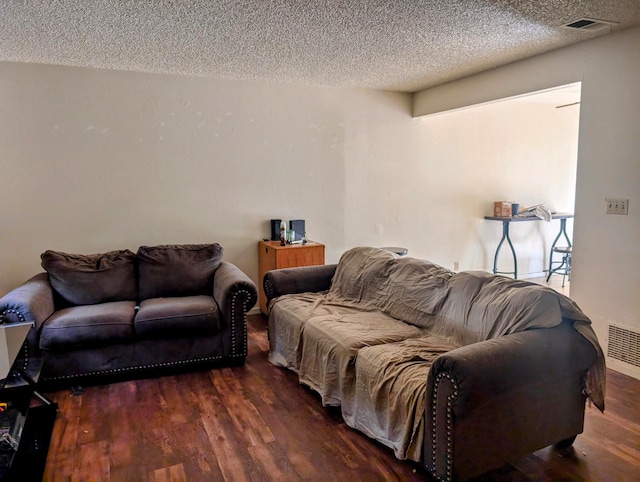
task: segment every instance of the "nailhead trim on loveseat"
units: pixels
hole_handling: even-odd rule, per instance
[[[60,376],[47,378],[52,381],[59,380],[68,380],[81,377],[104,375],[114,374],[147,369],[165,368],[190,364],[194,364],[222,359],[237,358],[241,358],[246,357],[248,336],[247,331],[247,303],[251,298],[251,293],[246,290],[240,290],[233,295],[231,304],[232,308],[231,326],[233,353],[229,356],[212,356],[188,360],[133,366],[85,373]],[[243,333],[243,350],[239,353],[236,352],[235,332],[237,327],[236,322],[236,303],[237,299],[240,294],[245,295],[242,323]]]
[[[13,314],[17,315],[21,322],[27,322],[27,321],[23,314],[17,310],[13,309],[8,309],[0,313],[0,323],[4,323],[5,317],[8,314]],[[21,349],[23,353],[22,358],[21,356],[22,362],[22,369],[27,371],[29,359],[29,350],[26,342]]]

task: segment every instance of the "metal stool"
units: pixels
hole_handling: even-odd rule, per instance
[[[570,246],[568,247],[554,247],[551,253],[558,253],[563,255],[562,260],[560,265],[553,269],[549,271],[548,276],[546,281],[548,282],[552,274],[556,273],[558,271],[563,270],[563,277],[562,286],[564,289],[565,283],[565,277],[569,277],[568,278],[570,282],[571,270],[571,265],[572,247]]]

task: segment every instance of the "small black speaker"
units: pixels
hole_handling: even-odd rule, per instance
[[[276,241],[280,240],[280,228],[281,220],[279,219],[272,219],[271,222],[271,239],[272,241]]]
[[[299,241],[305,238],[305,220],[290,220],[289,225],[289,229],[295,232],[294,241]]]

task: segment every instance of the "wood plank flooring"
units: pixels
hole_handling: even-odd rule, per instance
[[[318,397],[310,390],[300,385],[294,373],[272,366],[267,359],[266,320],[260,315],[249,316],[249,354],[245,366],[86,388],[82,395],[74,396],[69,390],[49,394],[60,406],[43,479],[50,481],[209,481],[384,480],[425,481],[431,479],[418,464],[397,460],[391,451],[344,425],[339,410],[323,408]],[[570,452],[562,457],[550,447],[476,480],[527,481],[613,481],[640,480],[640,381],[609,370],[608,376],[607,411],[602,415],[594,406],[587,409],[585,433],[579,436]]]

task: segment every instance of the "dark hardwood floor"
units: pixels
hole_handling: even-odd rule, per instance
[[[49,394],[60,404],[44,476],[47,481],[110,481],[318,480],[358,481],[363,480],[431,480],[419,465],[395,459],[391,451],[346,426],[342,421],[339,410],[323,408],[317,395],[299,384],[294,373],[272,366],[267,360],[266,320],[260,315],[249,316],[249,354],[245,366],[86,388],[83,394],[73,396],[69,390]],[[606,413],[602,414],[594,407],[587,407],[585,432],[577,438],[573,449],[563,455],[548,447],[476,480],[527,481],[561,480],[566,481],[615,481],[640,480],[640,381],[609,370]]]

